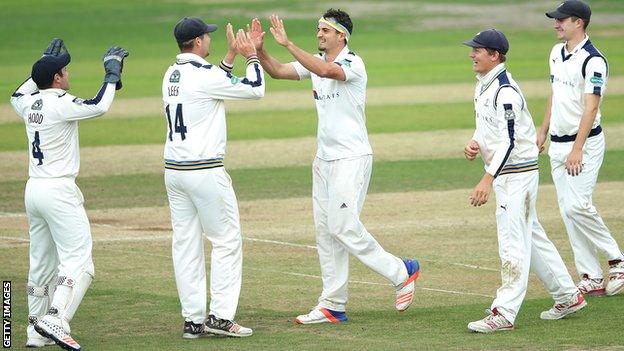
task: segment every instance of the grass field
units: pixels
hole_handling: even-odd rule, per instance
[[[589,299],[589,307],[562,321],[541,321],[538,314],[553,303],[534,275],[513,332],[493,335],[469,334],[465,324],[484,316],[500,282],[493,204],[476,209],[468,206],[467,197],[483,173],[481,161],[469,163],[462,158],[463,145],[471,136],[474,121],[472,99],[474,76],[466,47],[459,44],[484,28],[494,26],[506,32],[511,43],[508,67],[523,88],[536,124],[541,122],[548,90],[547,54],[555,41],[552,24],[543,14],[559,1],[465,0],[409,1],[304,1],[270,0],[46,1],[5,2],[0,13],[0,32],[21,34],[4,36],[1,95],[7,97],[0,109],[0,277],[13,282],[13,348],[22,349],[27,315],[25,285],[28,269],[28,232],[22,199],[27,176],[27,144],[24,127],[6,102],[52,37],[63,37],[72,55],[71,74],[72,94],[89,98],[99,87],[103,73],[100,56],[113,44],[122,45],[131,52],[124,69],[124,88],[118,94],[109,115],[81,123],[81,174],[78,179],[92,226],[96,278],[72,324],[72,335],[88,350],[160,350],[187,349],[262,350],[535,349],[539,350],[624,349],[620,323],[624,308],[624,296]],[[364,58],[369,78],[367,124],[375,155],[372,179],[362,221],[388,251],[400,256],[418,258],[424,266],[414,305],[404,314],[393,311],[393,288],[357,261],[352,259],[348,324],[295,327],[293,317],[314,307],[321,288],[312,221],[310,164],[315,150],[316,116],[308,82],[269,81],[264,101],[228,103],[228,153],[226,161],[239,201],[244,240],[243,287],[236,320],[255,329],[253,337],[243,340],[212,338],[190,341],[181,339],[182,319],[174,281],[170,248],[171,228],[162,174],[162,147],[166,125],[161,114],[160,85],[162,74],[177,53],[171,30],[180,17],[193,14],[222,26],[229,21],[240,27],[255,15],[263,19],[273,12],[283,15],[290,38],[306,50],[315,51],[315,22],[324,10],[334,5],[351,12],[355,26],[350,48]],[[624,243],[624,128],[624,1],[592,0],[591,39],[610,61],[610,80],[602,111],[608,149],[593,201],[620,244]],[[541,156],[540,220],[576,278],[569,244],[558,210],[547,157]],[[223,31],[214,34],[209,61],[218,62],[224,51]],[[282,61],[292,60],[267,34],[267,49]],[[236,72],[242,74],[243,61],[238,58]]]

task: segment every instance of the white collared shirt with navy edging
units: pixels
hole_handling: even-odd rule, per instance
[[[536,136],[534,124],[526,102],[518,85],[506,70],[505,63],[500,63],[484,76],[478,75],[474,98],[476,127],[473,138],[479,144],[480,152],[485,164],[485,171],[496,178],[500,175],[538,170],[538,150],[535,144]]]
[[[291,63],[301,79],[311,78],[318,119],[317,139],[318,147],[316,157],[328,161],[358,156],[371,155],[372,151],[367,135],[365,110],[367,75],[363,60],[345,46],[333,62],[341,66],[345,74],[346,80],[342,81],[334,79],[320,77],[306,69],[303,65],[296,61]],[[314,56],[325,61],[325,53],[320,53]]]
[[[265,85],[263,70],[257,58],[247,59],[246,77],[242,78],[235,77],[225,67],[212,65],[197,55],[190,53],[177,54],[175,63],[168,68],[163,78],[162,90],[167,131],[164,152],[165,168],[176,170],[195,170],[222,167],[226,149],[226,126],[224,100],[258,99],[264,95]]]
[[[608,77],[608,64],[605,57],[592,44],[587,35],[571,52],[567,51],[565,43],[556,44],[551,51],[549,61],[553,98],[552,102],[550,126],[550,134],[557,136],[573,135],[577,134],[581,118],[585,108],[585,94],[594,94],[600,96],[601,103],[606,89]],[[592,129],[600,125],[601,117],[600,109],[598,110]]]
[[[24,119],[29,145],[29,177],[34,178],[54,178],[63,177],[76,178],[79,172],[80,162],[78,121],[100,116],[109,110],[115,95],[115,84],[104,82],[98,92],[93,98],[86,100],[74,96],[61,89],[54,88],[39,90],[33,80],[29,78],[12,94],[11,103],[17,113]]]

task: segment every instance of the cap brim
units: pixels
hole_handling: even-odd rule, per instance
[[[207,24],[205,29],[206,33],[208,33],[216,31],[218,28],[219,27],[215,24]]]
[[[560,12],[556,10],[554,11],[553,11],[545,13],[545,14],[548,18],[559,19],[564,19],[570,17],[571,17],[571,15]]]
[[[60,69],[66,66],[70,63],[71,59],[71,55],[67,52],[57,56],[49,55],[47,55],[41,58],[39,61],[46,61],[52,63],[56,68]]]
[[[464,45],[475,48],[483,48],[487,47],[483,45],[474,41],[475,40],[470,40],[468,41],[464,41],[463,44]]]

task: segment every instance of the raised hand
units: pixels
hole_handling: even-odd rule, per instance
[[[263,39],[265,34],[262,30],[261,23],[258,18],[254,18],[251,22],[251,27],[249,24],[247,27],[247,31],[257,51],[261,50],[263,47]]]
[[[43,56],[49,55],[54,56],[59,56],[63,54],[68,53],[68,51],[64,44],[63,40],[58,38],[54,38],[49,44],[47,48],[43,51]]]
[[[236,34],[236,49],[238,53],[247,58],[256,55],[256,50],[254,45],[248,33],[247,33],[241,29],[239,29]]]
[[[290,42],[288,39],[284,26],[283,21],[275,14],[270,16],[271,26],[270,31],[273,36],[279,45],[283,46],[288,46]]]
[[[114,46],[110,48],[105,54],[103,58],[103,62],[106,74],[104,81],[108,83],[116,83],[116,91],[122,88],[121,78],[121,74],[123,69],[123,62],[125,57],[129,56],[129,52],[123,48]]]
[[[236,52],[236,40],[233,32],[233,28],[230,22],[226,26],[226,36],[228,47],[228,51],[232,52]]]

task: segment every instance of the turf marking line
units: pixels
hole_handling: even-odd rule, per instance
[[[30,241],[29,239],[18,237],[4,236],[0,236],[0,239],[11,240],[15,240],[24,243],[29,243]]]
[[[247,266],[242,269],[244,269],[270,273],[276,273],[280,274],[321,280],[323,278],[317,275],[285,271],[266,269],[258,268]],[[476,293],[450,290],[438,289],[416,286],[417,289],[428,291],[459,295],[465,295],[485,297],[490,298],[494,298],[494,296]],[[115,249],[104,249],[104,250],[128,254],[150,256],[162,258],[172,259],[172,255],[167,255],[148,253],[142,251],[138,251]],[[349,280],[349,283],[380,286],[387,286],[392,287],[392,284],[355,280]]]
[[[106,238],[94,239],[93,242],[101,242],[105,243],[110,242],[132,242],[155,241],[163,241],[168,240],[172,237],[168,235],[169,236],[142,236],[128,237],[112,238],[110,237]],[[280,245],[284,246],[297,247],[316,250],[316,246],[273,240],[263,239],[248,237],[243,237],[243,239],[248,241]],[[451,262],[445,264],[466,268],[495,272],[499,272],[499,270],[497,269],[481,266]],[[0,245],[0,248],[6,248],[23,246],[30,241],[27,239],[12,237],[0,237],[3,239],[11,239],[18,240],[22,243],[16,244]],[[137,227],[117,226],[108,224],[94,223],[90,224],[95,227],[116,228],[127,230],[137,230]],[[436,263],[437,261],[426,259],[421,260],[423,261]],[[5,213],[0,213],[1,216]]]

